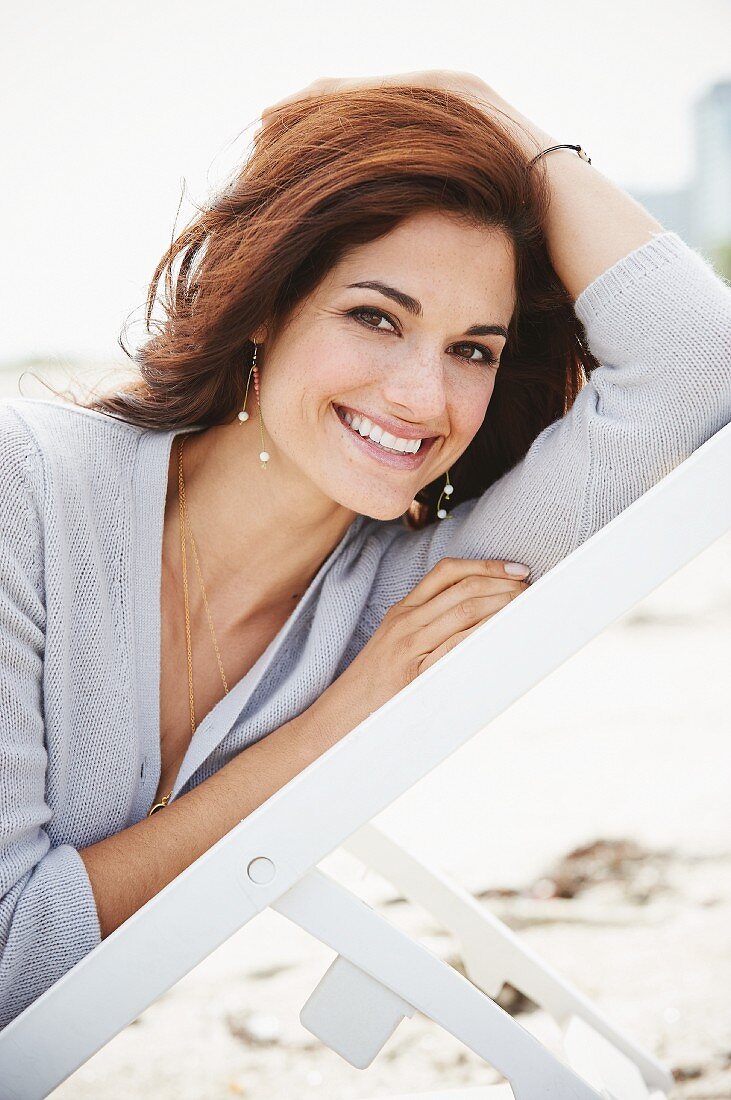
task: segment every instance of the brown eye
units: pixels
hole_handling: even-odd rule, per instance
[[[471,348],[478,351],[482,354],[483,358],[479,360],[472,360],[470,355],[467,358],[469,362],[478,362],[493,366],[498,364],[498,358],[493,354],[490,349],[483,345],[470,343],[461,343],[454,347]]]
[[[363,316],[375,317],[386,320],[392,325],[390,318],[385,314],[375,309],[365,307],[362,307],[349,311],[348,315],[359,319]],[[373,325],[364,320],[365,325],[375,330],[386,332],[391,331],[387,329],[381,329],[379,325]]]

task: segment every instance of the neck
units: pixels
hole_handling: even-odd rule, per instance
[[[217,603],[229,606],[234,622],[297,603],[326,558],[342,538],[357,515],[323,495],[309,482],[302,484],[302,477],[278,451],[271,454],[266,470],[261,468],[258,436],[236,419],[229,423],[175,437],[171,449],[165,515],[166,569],[175,574],[180,574],[179,483],[179,440],[184,437],[183,470],[189,530],[187,551],[188,577],[194,575],[195,568],[190,549],[190,530],[194,536],[207,595],[216,594]]]

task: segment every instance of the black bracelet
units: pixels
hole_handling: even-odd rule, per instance
[[[567,148],[575,150],[581,158],[591,164],[591,159],[580,145],[564,144],[557,144],[542,151],[529,162],[528,167],[530,167],[541,157],[547,153],[556,149]]]

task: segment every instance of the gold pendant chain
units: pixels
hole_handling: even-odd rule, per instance
[[[179,494],[179,516],[185,616],[191,734],[192,738],[196,729],[192,663],[192,652],[190,622],[186,548],[186,527],[190,528],[185,492],[183,472],[183,449],[188,434],[181,436],[178,442],[179,458],[178,470]],[[190,539],[209,626],[225,695],[229,691],[216,638],[202,576],[198,554],[192,531],[190,529]],[[167,805],[172,795],[172,791],[152,806],[148,814],[150,816]]]
[[[186,527],[187,513],[182,465],[182,444],[185,437],[181,437],[179,441],[179,520],[184,598],[186,637],[189,692],[189,702],[191,729],[191,736],[196,728],[193,686],[192,661],[192,651],[189,606],[189,595],[187,571],[186,542]],[[167,796],[166,801],[171,796]]]

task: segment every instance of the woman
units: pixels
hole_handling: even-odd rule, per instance
[[[2,406],[0,497],[2,641],[0,729],[0,1026],[5,1024],[234,826],[368,715],[524,590],[527,576],[541,576],[731,420],[731,290],[703,259],[569,147],[536,155],[559,143],[468,74],[426,73],[369,82],[323,81],[269,111],[242,172],[178,238],[155,271],[147,304],[149,325],[158,283],[165,275],[165,316],[137,356],[141,376],[125,390],[82,404],[16,398]]]

